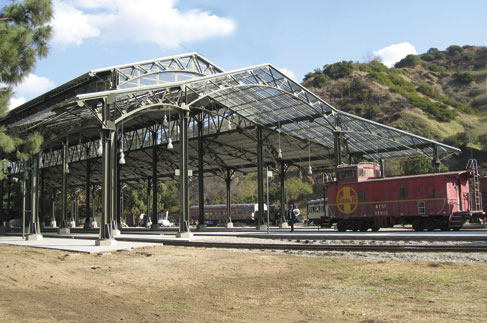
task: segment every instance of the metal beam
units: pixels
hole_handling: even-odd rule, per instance
[[[198,127],[198,177],[199,197],[198,202],[199,200],[198,219],[198,230],[202,230],[206,229],[206,225],[204,219],[204,203],[205,205],[204,196],[204,161],[203,157],[204,153],[204,149],[203,126],[203,122],[200,118],[197,123]]]
[[[157,147],[156,143],[157,139],[157,132],[153,131],[152,134],[153,145],[152,150],[152,215],[151,213],[152,219],[152,229],[159,229],[157,214],[157,194],[158,196],[157,189],[158,184],[157,175],[157,168],[158,162]]]
[[[182,107],[179,112],[179,119],[180,139],[179,143],[180,153],[180,181],[179,185],[180,193],[180,210],[179,233],[190,232],[189,223],[189,189],[188,166],[188,110]]]
[[[258,215],[257,224],[258,226],[263,224],[264,214],[264,193],[263,170],[263,152],[262,127],[257,125],[257,180],[258,202]]]

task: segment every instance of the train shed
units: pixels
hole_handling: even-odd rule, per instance
[[[190,175],[197,177],[199,188],[200,219],[202,224],[204,199],[203,185],[205,176],[221,176],[227,181],[227,204],[232,177],[238,172],[257,171],[258,203],[262,211],[264,202],[264,169],[268,167],[278,173],[283,189],[287,170],[291,166],[298,167],[309,173],[338,165],[343,161],[376,160],[423,154],[438,162],[443,156],[459,152],[457,148],[353,115],[337,109],[290,78],[270,64],[265,64],[226,72],[195,52],[181,55],[128,64],[90,71],[16,108],[0,121],[9,134],[22,137],[38,130],[44,138],[41,151],[26,162],[8,162],[5,180],[9,193],[14,178],[23,178],[27,202],[30,212],[29,234],[38,235],[40,209],[44,212],[45,206],[39,204],[39,196],[59,190],[62,198],[62,213],[61,230],[67,231],[68,191],[71,186],[86,189],[86,219],[90,218],[90,197],[98,184],[102,191],[102,222],[98,244],[113,243],[112,232],[120,222],[120,194],[123,183],[146,182],[153,191],[152,221],[157,227],[157,181],[175,179],[179,181],[180,203],[179,237],[190,236],[188,183]],[[2,219],[10,220],[8,205]],[[259,216],[259,225],[263,226],[265,217]],[[4,159],[14,160],[5,154]]]

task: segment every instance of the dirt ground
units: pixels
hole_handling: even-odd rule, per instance
[[[271,322],[382,322],[468,322],[483,321],[487,315],[487,294],[484,287],[487,276],[487,264],[347,260],[326,256],[312,257],[269,252],[252,252],[160,246],[103,254],[81,254],[52,250],[0,245],[0,322]]]

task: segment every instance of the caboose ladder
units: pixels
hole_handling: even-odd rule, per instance
[[[473,172],[473,176],[471,180],[471,183],[473,188],[471,206],[473,210],[471,211],[478,211],[482,210],[482,203],[480,191],[479,186],[479,179],[480,175],[478,169],[477,160],[475,159],[470,159],[467,164],[467,169],[471,169]]]

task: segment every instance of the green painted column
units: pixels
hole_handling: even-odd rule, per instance
[[[263,151],[262,144],[263,146],[262,131],[262,127],[258,125],[257,128],[257,175],[258,207],[259,209],[258,214],[258,218],[257,225],[262,225],[264,222],[264,213],[265,215],[264,206],[264,195],[263,164]]]
[[[189,199],[188,154],[188,113],[189,111],[184,104],[179,112],[179,122],[180,136],[179,140],[180,156],[180,200],[180,211],[179,232],[190,232],[189,223]]]

